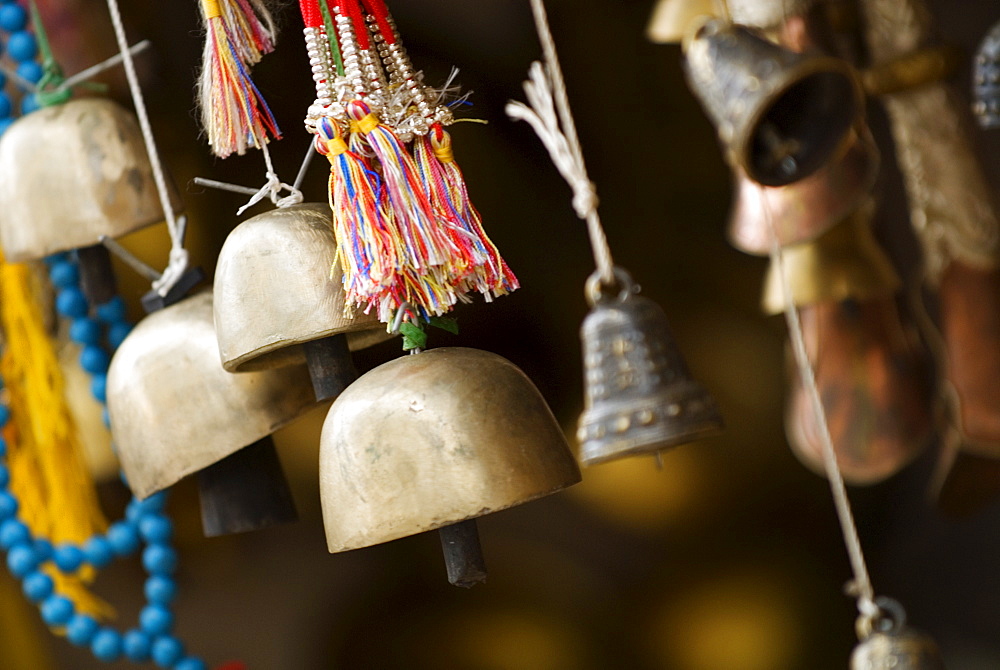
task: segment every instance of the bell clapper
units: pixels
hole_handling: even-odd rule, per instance
[[[102,305],[108,302],[118,294],[116,278],[111,263],[110,255],[107,248],[100,243],[95,245],[81,248],[77,250],[80,271],[81,289],[92,304]]]
[[[487,572],[476,520],[470,519],[438,529],[446,565],[449,582],[453,585],[464,588],[470,588],[486,581]]]
[[[303,345],[310,376],[317,402],[335,398],[352,382],[357,379],[358,374],[351,357],[346,334],[339,334],[304,343]]]

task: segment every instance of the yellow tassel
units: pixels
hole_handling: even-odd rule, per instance
[[[35,535],[48,538],[55,544],[70,542],[81,544],[95,534],[106,531],[107,523],[100,509],[93,482],[83,460],[77,431],[64,395],[64,382],[52,340],[48,335],[38,297],[42,292],[42,282],[27,264],[7,264],[0,252],[0,320],[6,344],[0,364],[12,418],[4,432],[8,445],[8,464],[11,476],[10,488],[20,503],[19,516]],[[89,591],[86,586],[96,576],[90,567],[69,578],[48,567],[58,592],[74,601],[77,612],[105,619],[115,616],[112,608]]]

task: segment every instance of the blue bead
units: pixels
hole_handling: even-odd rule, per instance
[[[6,457],[7,453],[7,447],[6,440],[0,436],[0,458]],[[6,407],[0,404],[0,408],[4,408]]]
[[[141,501],[138,501],[138,505],[143,514],[154,514],[161,513],[165,508],[169,497],[168,490],[163,490],[149,496]]]
[[[146,579],[144,587],[144,593],[147,600],[151,603],[163,605],[169,605],[177,595],[177,585],[173,578],[162,575],[154,575]]]
[[[110,628],[103,628],[95,634],[91,642],[91,651],[96,658],[105,662],[112,662],[118,660],[122,653],[122,636],[116,631]]]
[[[8,550],[18,545],[25,545],[31,542],[31,535],[30,531],[26,525],[20,521],[15,519],[8,519],[0,523],[0,547]]]
[[[11,116],[13,111],[13,104],[8,95],[1,90],[0,91],[0,118],[6,118]]]
[[[43,258],[43,262],[49,267],[60,262],[70,262],[70,252],[57,252]]]
[[[0,520],[5,520],[16,515],[18,508],[18,503],[16,498],[10,493],[5,491],[6,492],[0,492]]]
[[[16,577],[21,578],[26,576],[37,568],[39,563],[37,555],[32,547],[22,544],[12,548],[7,555],[7,563],[9,571]]]
[[[165,545],[152,545],[143,550],[142,560],[144,568],[151,574],[171,574],[176,570],[177,564],[177,554],[173,548]]]
[[[32,61],[20,62],[16,69],[17,75],[35,85],[44,75],[44,68],[39,63]]]
[[[27,12],[20,6],[16,4],[8,4],[0,7],[0,27],[9,33],[25,30],[27,24]]]
[[[56,298],[56,308],[59,314],[68,318],[78,319],[86,316],[89,308],[87,300],[83,292],[77,286],[60,291]]]
[[[25,576],[22,585],[22,589],[27,599],[34,603],[40,602],[51,596],[54,590],[54,582],[50,576],[40,571],[36,571]]]
[[[49,277],[51,282],[58,288],[66,288],[78,286],[80,281],[79,269],[76,264],[68,261],[60,261],[49,265]]]
[[[207,666],[204,661],[196,657],[188,657],[178,662],[174,667],[173,670],[208,670]]]
[[[102,568],[110,564],[114,557],[114,550],[110,542],[104,536],[94,536],[87,541],[84,548],[84,552],[88,563],[97,568]]]
[[[9,485],[10,477],[9,469],[4,465],[0,463],[0,489],[5,489]]]
[[[36,95],[33,93],[24,96],[21,101],[20,110],[22,116],[30,114],[38,110],[41,106]]]
[[[133,325],[126,321],[119,321],[109,325],[107,337],[109,346],[112,350],[116,350],[132,331]]]
[[[9,117],[7,118],[0,118],[0,136],[2,136],[9,128],[14,123],[15,119]]]
[[[99,345],[101,340],[101,325],[97,320],[87,317],[83,317],[74,320],[70,325],[69,334],[72,341],[84,345]]]
[[[104,304],[96,307],[96,312],[97,318],[106,323],[112,323],[125,320],[126,308],[124,301],[121,296],[116,296]]]
[[[119,556],[128,556],[134,552],[139,548],[140,540],[137,530],[132,524],[125,522],[116,522],[110,527],[107,533],[107,538],[110,543],[115,554]]]
[[[77,546],[68,544],[59,546],[55,551],[54,556],[54,561],[59,570],[69,574],[76,572],[83,563],[85,556],[83,551]]]
[[[102,403],[106,403],[107,375],[105,374],[95,374],[91,381],[91,392],[95,399]]]
[[[36,538],[33,543],[34,549],[41,563],[52,559],[54,552],[54,548],[51,542],[44,538]]]
[[[7,47],[8,54],[11,58],[19,63],[23,63],[33,61],[38,53],[38,47],[36,37],[30,32],[22,29],[12,33],[8,38]],[[32,83],[37,83],[38,80],[33,80]]]
[[[66,636],[69,641],[75,645],[82,646],[89,644],[95,636],[100,627],[97,621],[88,615],[76,614],[70,621],[66,629]]]
[[[155,604],[145,606],[140,613],[139,620],[142,630],[153,636],[163,635],[169,633],[174,624],[174,616],[170,610],[161,605]]]
[[[152,647],[151,654],[154,663],[162,668],[170,668],[180,660],[184,654],[184,649],[182,643],[176,638],[172,636],[161,636],[154,640]]]
[[[0,404],[0,427],[4,427],[9,422],[10,416],[10,410],[8,406],[4,404]]]
[[[43,601],[41,607],[41,615],[44,621],[50,626],[65,626],[73,616],[75,608],[72,602],[66,597],[57,595],[53,595]]]
[[[173,532],[173,525],[169,518],[159,514],[148,514],[139,520],[139,531],[145,541],[150,544],[162,544],[167,542],[172,538]]]
[[[108,355],[101,347],[89,345],[84,347],[80,355],[80,364],[83,369],[92,375],[103,374],[107,372],[110,360]]]
[[[133,498],[127,505],[125,511],[125,518],[129,521],[138,524],[139,521],[145,513],[142,503],[139,499]],[[125,482],[125,483],[127,487],[127,482]]]
[[[143,662],[149,660],[151,651],[152,641],[151,637],[143,631],[137,629],[133,629],[126,632],[123,638],[123,647],[126,657],[130,660],[137,662]]]

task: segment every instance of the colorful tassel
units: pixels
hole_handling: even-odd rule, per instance
[[[262,0],[201,0],[206,36],[198,94],[204,128],[213,153],[224,159],[233,153],[244,154],[248,147],[260,147],[271,138],[280,139],[281,133],[266,102],[250,76],[250,67],[260,61],[263,55],[274,50],[274,24]]]

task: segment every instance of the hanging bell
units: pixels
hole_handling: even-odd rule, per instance
[[[860,122],[837,155],[815,173],[797,182],[781,187],[763,186],[749,179],[740,167],[735,168],[735,196],[729,222],[728,235],[732,245],[746,253],[765,256],[770,253],[772,235],[776,235],[781,246],[800,244],[815,239],[857,210],[870,195],[879,172],[879,153],[866,125]]]
[[[198,471],[202,500],[203,525],[208,536],[251,530],[295,518],[294,505],[269,435],[315,406],[304,365],[242,374],[227,373],[221,366],[213,320],[212,292],[206,291],[149,315],[137,325],[115,353],[108,372],[107,399],[113,435],[123,470],[134,494],[141,499],[168,487]]]
[[[905,613],[902,607],[893,600],[886,598],[878,598],[876,602],[890,618],[884,615],[870,625],[859,625],[861,641],[851,654],[850,670],[946,670],[937,646],[930,637],[914,630],[905,625]]]
[[[800,54],[775,44],[754,30],[718,19],[710,19],[702,24],[685,42],[686,72],[690,86],[714,123],[730,162],[741,167],[750,179],[767,186],[781,186],[795,182],[816,172],[840,150],[863,111],[862,92],[854,71],[845,61],[827,56]]]
[[[665,44],[680,43],[692,24],[702,17],[715,17],[724,15],[725,4],[724,0],[660,0],[656,6],[647,28],[647,37],[652,43]]]
[[[331,227],[331,210],[326,204],[303,204],[269,211],[243,222],[229,236],[220,253],[215,278],[215,322],[222,365],[228,372],[244,372],[307,363],[318,400],[334,397],[357,377],[348,351],[361,349],[391,337],[374,314],[355,313],[353,317],[346,315],[340,265],[336,262],[337,247]]]
[[[792,293],[792,304],[801,307],[823,302],[838,302],[850,299],[860,301],[892,295],[903,285],[891,262],[873,235],[871,225],[875,208],[874,200],[870,198],[857,211],[812,242],[788,246],[783,249],[783,264]],[[771,265],[766,276],[762,303],[764,312],[771,315],[784,313],[786,306],[782,280],[775,267]]]
[[[365,547],[426,531],[448,527],[442,538],[452,583],[467,587],[485,578],[485,567],[477,556],[474,518],[552,494],[580,481],[580,472],[559,426],[538,390],[515,365],[495,354],[468,348],[441,348],[391,360],[360,377],[336,399],[325,422],[321,438],[320,479],[323,514],[329,550],[334,553]]]
[[[1000,128],[1000,22],[998,22],[985,37],[974,59],[973,84],[973,110],[981,126],[985,128]]]
[[[140,130],[132,114],[110,100],[99,98],[82,98],[38,110],[15,121],[0,139],[0,224],[0,241],[8,261],[15,262],[42,258],[57,252],[97,245],[102,236],[119,237],[142,227],[164,220],[161,205]]]
[[[692,379],[685,363],[671,336],[664,312],[656,303],[637,294],[638,289],[626,271],[615,268],[619,291],[614,297],[605,293],[599,273],[592,275],[587,282],[587,296],[592,308],[580,329],[584,355],[586,391],[585,409],[579,421],[580,462],[589,465],[640,454],[656,454],[667,449],[717,434],[722,429],[722,421],[714,400],[702,386]]]

